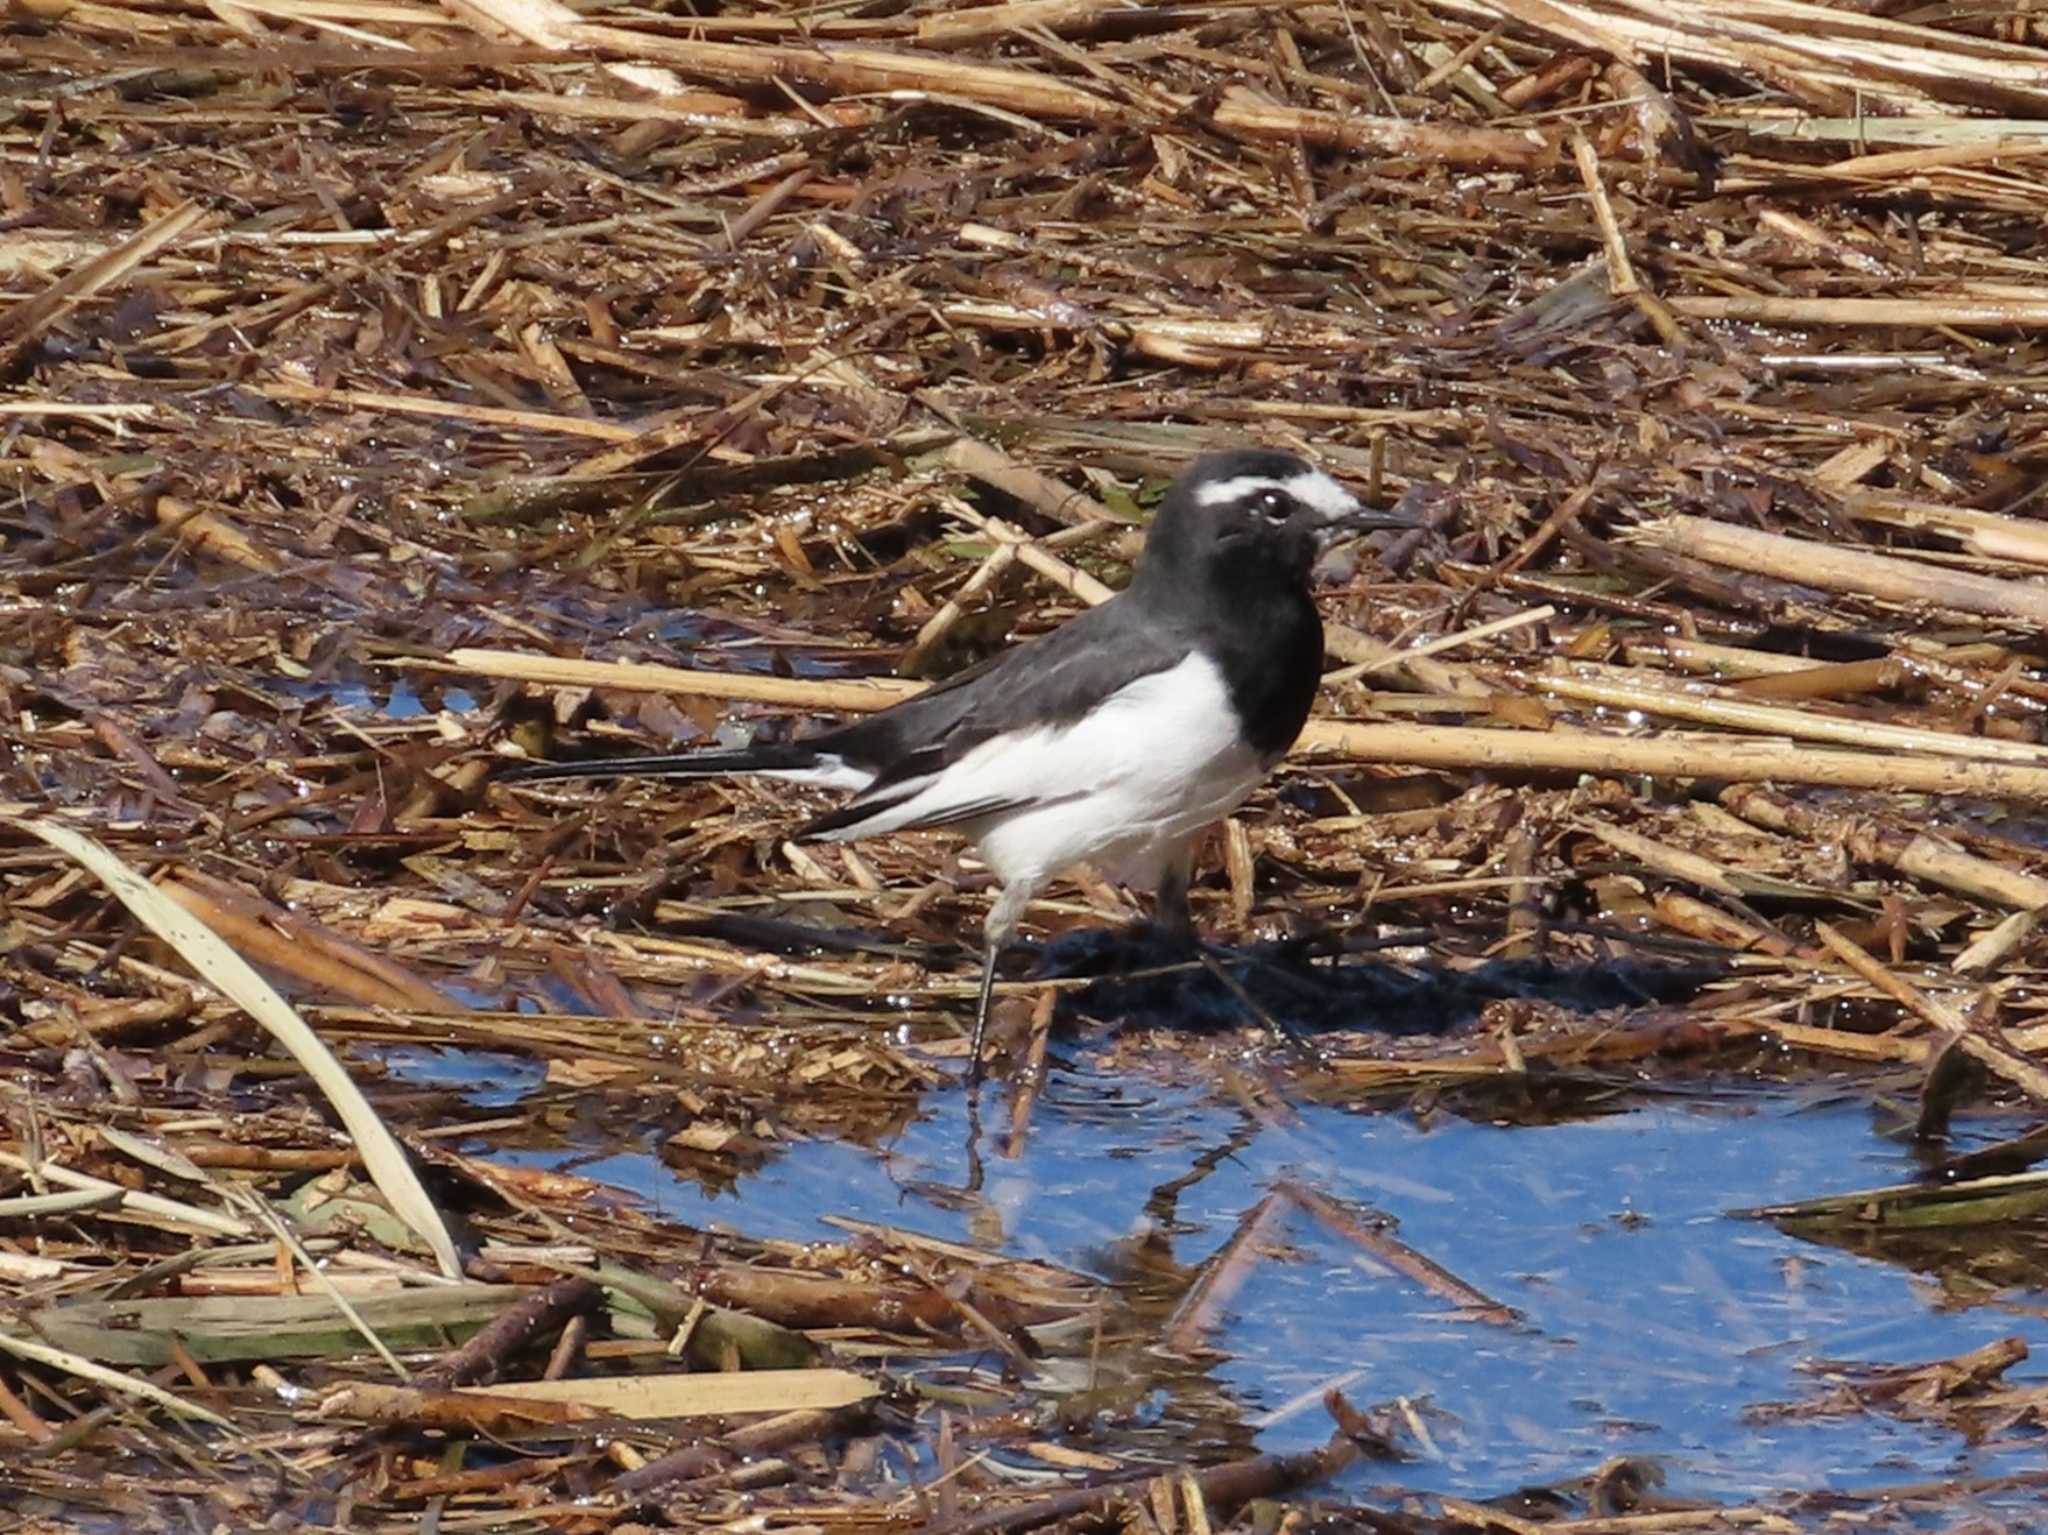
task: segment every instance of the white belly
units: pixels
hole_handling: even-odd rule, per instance
[[[1167,801],[1160,784],[1128,781],[1076,800],[1037,807],[987,828],[975,839],[985,861],[1004,883],[1021,882],[1032,886],[1076,864],[1090,864],[1107,876],[1138,889],[1153,889],[1186,840],[1234,811],[1267,775],[1262,764],[1224,765],[1202,779],[1186,801]]]
[[[1193,656],[1173,668],[1129,684],[1094,713],[1070,726],[991,741],[947,770],[932,787],[935,794],[958,776],[956,802],[970,803],[978,793],[1034,801],[1025,808],[964,825],[990,867],[1004,883],[1033,886],[1075,864],[1089,863],[1108,876],[1148,888],[1187,839],[1236,809],[1271,769],[1244,745],[1221,676],[1210,661]]]

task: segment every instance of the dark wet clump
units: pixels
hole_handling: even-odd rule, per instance
[[[1100,976],[1094,984],[1063,995],[1062,1008],[1080,1016],[1121,1026],[1205,1030],[1240,1029],[1268,1018],[1301,1035],[1359,1029],[1400,1036],[1443,1034],[1472,1023],[1490,1003],[1517,1000],[1537,1003],[1575,1014],[1685,1000],[1728,973],[1726,963],[1678,965],[1644,960],[1562,962],[1495,959],[1456,969],[1442,961],[1398,962],[1385,958],[1326,959],[1315,941],[1292,941],[1211,950],[1229,981],[1164,944],[1108,929],[1066,933],[1036,950],[1030,974],[1046,979]]]

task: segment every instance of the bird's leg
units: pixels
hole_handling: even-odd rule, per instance
[[[967,1074],[967,1084],[970,1089],[978,1087],[982,1070],[982,1053],[990,1014],[999,948],[994,941],[985,939],[984,959],[972,1036]]]
[[[1174,850],[1163,861],[1154,898],[1150,930],[1163,945],[1176,952],[1192,952],[1199,947],[1193,923],[1189,900],[1192,871],[1192,846],[1190,842]]]
[[[1014,941],[1025,908],[1035,891],[1035,884],[1017,880],[1005,886],[991,907],[984,928],[984,961],[971,1042],[967,1078],[969,1089],[977,1088],[981,1077],[983,1048],[991,1010],[997,961],[1002,951]]]
[[[1291,1025],[1261,1005],[1229,970],[1220,951],[1200,940],[1194,929],[1188,898],[1192,869],[1192,840],[1175,850],[1163,863],[1154,906],[1153,929],[1158,938],[1176,950],[1194,956],[1254,1020],[1270,1034],[1285,1043],[1315,1069],[1325,1067],[1328,1062],[1316,1046]]]

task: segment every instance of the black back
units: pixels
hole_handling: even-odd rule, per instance
[[[1308,507],[1275,508],[1270,497],[1204,504],[1201,488],[1236,481],[1281,482],[1313,472],[1302,460],[1283,453],[1247,449],[1203,458],[1173,484],[1161,506],[1127,590],[1039,639],[1022,644],[886,711],[852,722],[806,743],[878,772],[876,783],[808,828],[817,833],[854,825],[912,782],[939,771],[991,737],[1041,726],[1069,724],[1121,688],[1147,675],[1170,669],[1199,647],[1217,664],[1247,743],[1265,760],[1276,761],[1293,744],[1310,710],[1320,677],[1323,633],[1308,581],[1328,515]]]

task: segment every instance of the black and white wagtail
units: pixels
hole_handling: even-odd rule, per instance
[[[985,920],[985,950],[967,1081],[978,1082],[997,956],[1016,936],[1025,907],[1051,877],[1083,862],[1134,887],[1155,890],[1154,924],[1165,938],[1192,943],[1188,890],[1195,837],[1241,804],[1289,750],[1309,715],[1323,660],[1322,625],[1310,592],[1310,569],[1323,549],[1366,528],[1409,525],[1409,518],[1364,508],[1330,476],[1287,452],[1252,449],[1204,456],[1170,486],[1125,591],[1058,628],[881,711],[796,742],[675,755],[513,766],[498,781],[615,776],[691,777],[748,774],[857,791],[849,801],[804,826],[798,836],[843,841],[909,829],[950,828],[973,840],[1002,887]]]

